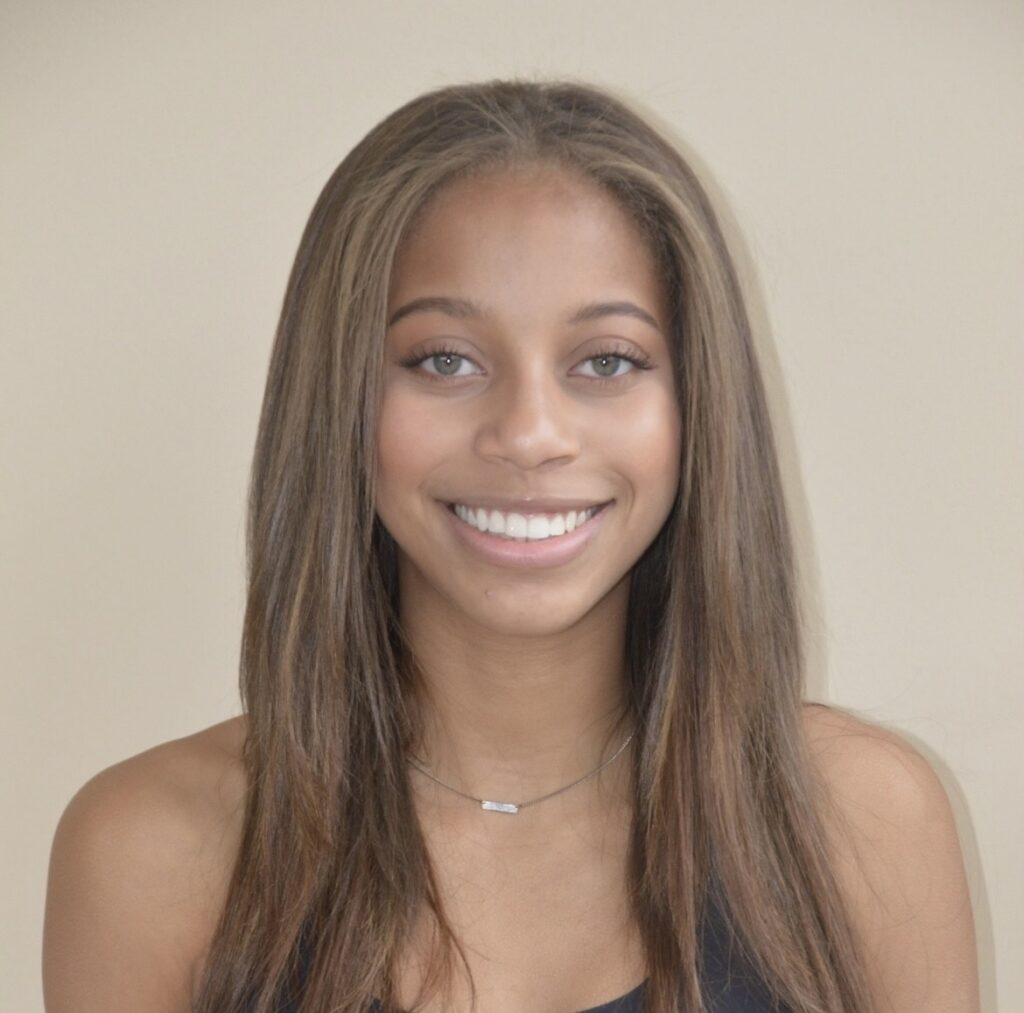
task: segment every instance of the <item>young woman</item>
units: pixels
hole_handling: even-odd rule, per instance
[[[434,90],[386,117],[341,163],[314,207],[290,277],[269,373],[251,480],[249,586],[241,665],[242,716],[131,758],[93,778],[69,804],[54,839],[45,933],[44,981],[49,1011],[66,1011],[548,1011],[874,1011],[964,1013],[978,1009],[973,921],[948,798],[926,761],[900,738],[833,708],[804,703],[797,582],[771,426],[736,274],[706,195],[677,149],[614,98],[578,83],[503,81]]]

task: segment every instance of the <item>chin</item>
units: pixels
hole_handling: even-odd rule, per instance
[[[504,590],[494,587],[486,590],[464,611],[473,622],[497,635],[527,639],[554,636],[571,629],[584,619],[597,606],[593,602],[567,600],[563,592],[553,590],[551,597],[543,592],[526,593],[521,587]],[[549,599],[556,594],[560,600],[557,606]]]

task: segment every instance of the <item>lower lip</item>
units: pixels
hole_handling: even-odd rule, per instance
[[[588,543],[596,536],[613,501],[605,505],[583,524],[571,532],[537,541],[508,539],[491,533],[485,533],[460,519],[447,504],[441,504],[460,540],[477,555],[486,561],[496,565],[514,567],[547,567],[561,565],[580,555]]]

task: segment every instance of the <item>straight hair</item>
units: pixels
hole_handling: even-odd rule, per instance
[[[395,967],[420,911],[431,913],[436,943],[416,1004],[450,991],[458,956],[476,996],[466,956],[448,920],[413,804],[406,752],[421,730],[417,690],[424,682],[397,612],[396,545],[375,514],[375,447],[389,288],[397,251],[440,191],[471,175],[546,165],[597,183],[620,204],[650,245],[670,299],[670,351],[683,428],[679,488],[670,515],[632,571],[627,629],[627,699],[638,734],[630,775],[635,800],[628,858],[629,891],[649,970],[645,1007],[655,1013],[702,1010],[699,929],[713,883],[737,947],[783,1004],[810,1013],[870,1010],[864,963],[832,869],[822,815],[830,800],[811,763],[801,725],[804,666],[797,576],[771,421],[736,271],[706,191],[678,149],[621,100],[583,82],[509,79],[442,87],[411,100],[371,129],[334,171],[315,203],[294,259],[273,347],[252,466],[247,521],[247,597],[240,657],[240,692],[248,727],[242,754],[247,780],[243,833],[226,900],[199,983],[196,1013],[270,1013],[289,1000],[295,1010],[363,1013],[374,997],[385,1011],[399,1010]]]

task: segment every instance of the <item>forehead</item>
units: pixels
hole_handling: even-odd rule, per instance
[[[453,286],[496,295],[529,292],[532,298],[573,299],[633,294],[650,302],[652,312],[662,313],[662,291],[657,264],[649,242],[617,199],[598,183],[560,168],[545,166],[532,166],[488,172],[452,183],[430,201],[399,250],[392,279],[392,300],[410,295],[451,294]]]

